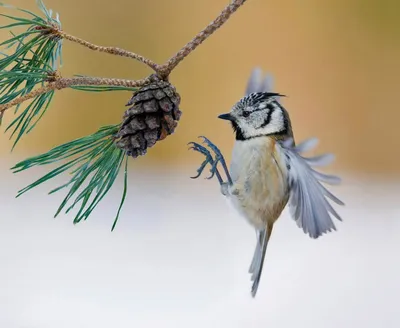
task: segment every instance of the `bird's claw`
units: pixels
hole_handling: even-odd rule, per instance
[[[218,147],[214,144],[207,138],[204,136],[200,136],[199,138],[203,139],[203,143],[205,144],[215,153],[216,157],[216,162],[217,162],[223,159],[223,156],[221,152]]]
[[[204,136],[200,136],[199,138],[203,139],[203,143],[207,145],[214,153],[215,155],[214,164],[212,164],[212,166],[210,170],[211,174],[210,179],[216,174],[217,170],[217,165],[219,162],[222,166],[226,174],[228,181],[229,184],[232,185],[232,180],[227,167],[224,157],[218,147],[207,138]]]
[[[193,177],[190,178],[195,179],[199,177],[201,177],[200,176],[204,170],[207,164],[210,163],[213,167],[214,165],[214,160],[209,150],[203,146],[199,144],[194,142],[190,142],[189,145],[193,145],[192,146],[188,148],[198,152],[199,152],[205,156],[206,158],[197,170],[197,175]]]
[[[213,178],[217,170],[218,159],[216,160],[211,164],[210,162],[211,166],[210,171],[211,175],[208,177],[206,178],[209,179],[209,180]]]
[[[210,171],[211,175],[206,179],[212,179],[214,176],[217,170],[217,166],[219,161],[223,160],[223,156],[218,147],[213,143],[206,137],[204,136],[200,136],[199,138],[203,139],[203,144],[207,145],[214,153],[215,154],[215,158],[213,162],[214,163],[210,163],[211,165]]]
[[[199,173],[194,177],[190,177],[194,179],[197,178],[201,175],[205,168],[207,164],[211,165],[210,171],[211,175],[205,179],[212,179],[215,175],[217,171],[217,166],[220,161],[224,159],[219,149],[207,138],[203,136],[198,137],[203,140],[203,144],[209,147],[215,154],[215,158],[214,159],[209,150],[205,147],[195,142],[190,142],[189,145],[193,145],[189,149],[202,153],[206,158],[204,162],[200,166],[197,171]]]

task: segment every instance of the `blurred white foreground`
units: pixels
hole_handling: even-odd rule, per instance
[[[337,224],[338,231],[312,241],[293,222],[286,211],[276,226],[270,244],[257,299],[250,298],[250,278],[247,273],[255,244],[255,234],[251,228],[229,208],[219,192],[216,181],[192,180],[188,178],[194,170],[178,176],[151,172],[152,176],[145,178],[131,172],[128,197],[116,230],[111,234],[110,229],[119,203],[120,185],[111,192],[102,205],[86,222],[72,226],[73,215],[51,219],[63,195],[47,196],[45,192],[56,185],[42,187],[18,199],[13,198],[18,190],[40,175],[38,170],[14,176],[5,168],[1,171],[0,286],[0,328],[55,328],[194,327],[264,327],[385,328],[400,328],[400,233],[400,182],[390,184],[346,179],[344,186],[331,188],[347,205],[338,209],[345,221]]]

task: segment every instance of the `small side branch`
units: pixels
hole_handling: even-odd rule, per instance
[[[49,82],[45,85],[11,101],[5,104],[0,104],[0,118],[6,110],[12,107],[20,104],[26,101],[34,98],[41,95],[49,92],[53,90],[59,90],[67,88],[74,86],[84,85],[85,86],[98,86],[102,85],[113,86],[138,87],[148,84],[152,82],[154,77],[153,75],[146,78],[138,80],[117,79],[111,78],[85,77],[61,78],[57,78],[55,81]]]
[[[232,14],[238,10],[247,0],[233,0],[231,4],[224,8],[217,18],[213,21],[204,29],[200,32],[189,42],[172,57],[164,64],[159,68],[163,76],[168,76],[177,65],[218,29],[230,18]]]
[[[79,44],[92,50],[134,59],[147,65],[162,78],[167,78],[177,65],[226,22],[228,21],[232,14],[236,12],[247,0],[233,0],[232,3],[223,9],[216,19],[215,19],[204,29],[200,32],[190,41],[165,63],[163,65],[159,65],[151,60],[140,55],[120,48],[114,47],[99,46],[74,36],[70,35],[63,31],[56,28],[56,26],[52,33],[66,40]]]
[[[159,65],[151,60],[140,55],[117,47],[101,46],[93,44],[87,41],[71,35],[64,32],[65,31],[57,30],[54,34],[58,35],[64,39],[79,44],[92,50],[120,56],[125,57],[131,58],[143,63],[151,68],[157,73]]]

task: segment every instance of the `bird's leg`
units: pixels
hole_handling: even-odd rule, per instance
[[[206,145],[210,147],[210,148],[215,154],[216,155],[214,163],[212,166],[211,171],[212,172],[217,170],[217,166],[218,162],[220,162],[223,168],[227,178],[229,186],[230,185],[234,184],[231,177],[227,166],[224,157],[218,147],[214,144],[207,138],[203,136],[202,137],[203,141]],[[212,175],[213,177],[213,172]]]

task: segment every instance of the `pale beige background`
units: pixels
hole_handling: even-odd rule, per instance
[[[234,143],[228,125],[216,119],[216,115],[227,110],[243,93],[244,84],[253,65],[258,65],[274,74],[277,80],[276,90],[289,96],[285,101],[292,118],[297,138],[301,139],[311,136],[320,136],[322,150],[334,151],[338,156],[337,167],[364,172],[375,172],[393,174],[400,172],[400,141],[398,100],[400,65],[400,21],[397,16],[400,6],[398,1],[285,0],[250,0],[222,29],[205,43],[176,69],[171,78],[182,96],[182,120],[175,136],[158,145],[135,165],[145,165],[162,162],[179,165],[186,161],[194,163],[199,159],[186,151],[186,143],[202,134],[209,136],[226,151]],[[185,0],[108,1],[90,0],[47,0],[46,5],[60,12],[64,30],[102,45],[116,45],[142,54],[160,62],[166,60],[211,20],[228,1],[224,0],[189,1]],[[34,133],[18,147],[17,152],[35,154],[59,143],[90,133],[102,125],[118,122],[125,108],[124,104],[131,95],[127,93],[92,95],[67,90],[57,94],[51,109]],[[149,73],[147,68],[128,59],[95,53],[66,42],[64,48],[65,65],[62,71],[64,75],[81,74],[130,78],[140,78]],[[37,11],[33,0],[13,0],[12,4]],[[10,145],[3,137],[0,149],[6,153]],[[0,38],[5,38],[5,31],[0,31]]]
[[[398,308],[400,292],[398,253],[400,248],[399,199],[400,148],[399,109],[400,37],[399,2],[388,0],[303,0],[248,0],[247,4],[221,29],[181,64],[170,77],[182,96],[183,117],[175,135],[158,144],[144,157],[131,162],[128,198],[115,233],[109,232],[122,190],[121,180],[87,222],[73,227],[71,214],[52,221],[52,216],[63,195],[47,196],[46,191],[66,180],[65,176],[19,199],[13,198],[17,191],[47,171],[38,168],[14,177],[8,169],[17,161],[96,130],[99,126],[119,122],[130,93],[89,94],[68,90],[59,92],[45,117],[33,132],[10,155],[7,135],[0,139],[1,164],[0,205],[0,326],[13,328],[162,327],[340,327],[351,328],[400,327]],[[339,210],[344,219],[337,232],[314,241],[302,234],[285,211],[274,232],[257,300],[249,298],[250,281],[246,273],[254,245],[254,232],[237,214],[229,210],[219,193],[216,181],[190,180],[201,158],[187,150],[186,143],[204,134],[217,143],[229,159],[233,136],[229,126],[215,118],[241,97],[250,71],[256,64],[273,73],[276,79],[276,90],[287,95],[285,103],[291,115],[297,140],[317,135],[321,141],[318,151],[333,151],[338,158],[330,170],[344,177],[343,186],[332,188],[347,206]],[[59,10],[65,31],[99,44],[120,46],[163,62],[215,17],[229,0],[129,0],[46,0],[47,7]],[[150,73],[147,68],[128,59],[93,52],[65,42],[63,75],[80,74],[140,79]],[[9,0],[13,4],[37,11],[33,0]],[[0,40],[8,35],[0,30]]]

